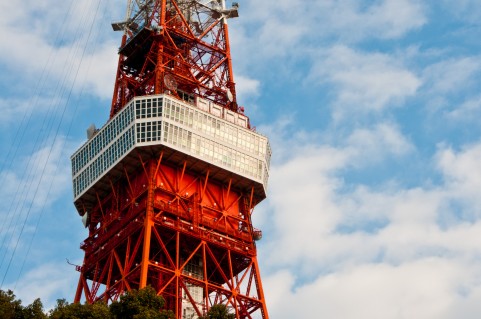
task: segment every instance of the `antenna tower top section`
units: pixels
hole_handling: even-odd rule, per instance
[[[204,98],[232,111],[238,111],[230,51],[227,19],[238,17],[238,5],[235,1],[228,8],[225,0],[130,0],[128,4],[126,20],[112,23],[113,30],[124,32],[119,52],[119,60],[110,116],[111,118],[134,97],[158,94],[169,94],[186,101],[191,101],[198,97]]]

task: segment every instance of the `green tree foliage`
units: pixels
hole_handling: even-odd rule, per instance
[[[173,311],[161,310],[165,306],[165,301],[162,296],[158,296],[155,290],[151,287],[147,287],[140,290],[132,290],[127,292],[121,296],[118,301],[114,302],[110,305],[110,311],[114,319],[175,319]]]
[[[22,312],[23,314],[22,318],[25,319],[44,319],[48,318],[44,311],[42,302],[41,302],[39,298],[36,298],[33,303],[23,308]]]
[[[49,314],[49,319],[174,319],[175,317],[172,311],[161,310],[165,304],[163,297],[157,295],[155,290],[150,287],[139,290],[131,290],[120,296],[119,300],[114,302],[109,306],[102,302],[95,303],[90,305],[89,304],[69,303],[63,299],[58,300],[56,306]]]
[[[53,319],[108,319],[112,318],[107,304],[100,302],[92,304],[69,303],[64,299],[59,299],[56,306],[50,313],[48,318]]]
[[[21,303],[20,301],[15,299],[15,296],[11,290],[10,290],[6,292],[0,290],[0,318],[10,319],[11,318],[16,318],[17,316],[21,311]]]
[[[0,319],[176,319],[173,311],[161,309],[165,306],[165,301],[162,296],[158,296],[155,290],[151,287],[147,287],[139,290],[132,290],[121,295],[118,301],[113,302],[110,306],[102,302],[91,304],[70,303],[63,299],[59,299],[54,309],[51,310],[47,316],[44,311],[43,306],[40,299],[36,299],[33,303],[25,307],[16,298],[12,291],[4,291],[0,290]],[[235,315],[228,312],[226,305],[220,304],[212,306],[204,317],[198,319],[235,319]]]
[[[235,315],[228,312],[226,305],[222,304],[216,304],[211,307],[207,313],[207,315],[199,318],[200,319],[235,319]]]
[[[21,300],[17,300],[16,297],[11,290],[6,291],[0,290],[0,318],[5,319],[46,319],[47,317],[43,310],[43,306],[40,299],[36,299],[33,303],[25,307],[21,305]]]

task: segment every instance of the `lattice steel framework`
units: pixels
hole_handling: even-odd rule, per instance
[[[202,1],[184,0],[130,0],[126,21],[113,24],[114,30],[124,30],[109,123],[99,130],[90,130],[89,139],[72,157],[75,204],[89,231],[89,236],[80,246],[85,252],[84,263],[76,269],[81,273],[74,302],[114,301],[127,290],[151,286],[166,299],[167,307],[175,312],[177,318],[197,318],[205,314],[212,305],[222,303],[238,318],[268,318],[257,259],[256,241],[262,235],[253,227],[251,217],[254,207],[265,198],[270,151],[267,139],[251,130],[246,116],[238,112],[231,63],[226,18],[237,17],[237,4],[228,10],[223,0]]]
[[[238,109],[230,54],[227,18],[237,17],[237,5],[227,10],[224,0],[130,0],[129,3],[126,21],[113,24],[114,30],[125,30],[122,41],[111,111],[111,117],[134,97],[152,94],[170,93],[182,97],[184,93],[191,94],[205,98],[234,111]]]

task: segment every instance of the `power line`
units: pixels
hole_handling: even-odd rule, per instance
[[[38,195],[54,148],[58,140],[58,136],[72,95],[73,89],[76,83],[91,36],[100,5],[101,1],[99,1],[93,18],[91,22],[88,34],[84,44],[79,41],[70,51],[69,57],[73,52],[73,57],[77,56],[78,51],[82,50],[76,70],[75,71],[73,64],[70,68],[66,68],[67,72],[64,75],[63,79],[58,82],[54,97],[59,103],[53,105],[45,116],[42,127],[46,127],[46,132],[44,136],[39,134],[34,144],[34,153],[41,149],[41,145],[45,144],[44,146],[47,151],[47,157],[41,168],[41,162],[38,162],[36,169],[33,170],[34,165],[30,165],[33,157],[30,158],[28,166],[32,168],[27,175],[27,181],[28,187],[24,188],[23,196],[17,192],[12,203],[14,203],[16,198],[18,203],[23,203],[20,209],[18,204],[14,212],[22,211],[27,201],[27,196],[33,192],[33,196],[28,207],[23,223],[19,223],[21,214],[17,214],[18,216],[16,224],[13,230],[10,240],[12,242],[16,227],[21,225],[20,232],[17,238],[4,275],[0,287],[3,286],[4,282],[16,253],[19,243],[29,219],[32,210],[36,199]],[[56,110],[61,106],[62,97],[66,95],[65,103],[58,120],[55,114],[59,114]],[[73,72],[74,73],[73,80],[68,90],[66,85],[67,80]],[[39,170],[41,171],[36,186],[34,183],[36,175],[34,173]],[[85,17],[88,17],[88,12],[91,12],[90,8],[84,6]],[[69,14],[72,7],[73,2],[70,3]],[[38,222],[34,229],[34,235],[38,226]],[[49,194],[52,183],[46,192]],[[76,28],[80,34],[82,28]],[[48,194],[44,201],[44,206],[48,198]],[[52,142],[47,146],[49,138]],[[42,144],[42,137],[46,139]],[[50,121],[46,120],[50,117]],[[51,140],[50,136],[54,137]],[[24,255],[25,260],[27,255]]]

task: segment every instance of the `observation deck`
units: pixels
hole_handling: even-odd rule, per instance
[[[138,168],[140,156],[143,161],[163,152],[165,160],[174,164],[184,160],[189,161],[190,170],[203,174],[210,172],[209,178],[224,182],[231,178],[235,186],[241,190],[250,191],[254,186],[254,196],[258,203],[265,198],[270,164],[271,149],[267,138],[249,129],[247,116],[233,112],[207,100],[198,98],[190,103],[175,98],[169,95],[162,94],[137,97],[133,99],[71,156],[74,199],[74,204],[81,215],[97,202],[97,196],[111,192],[111,182]]]

